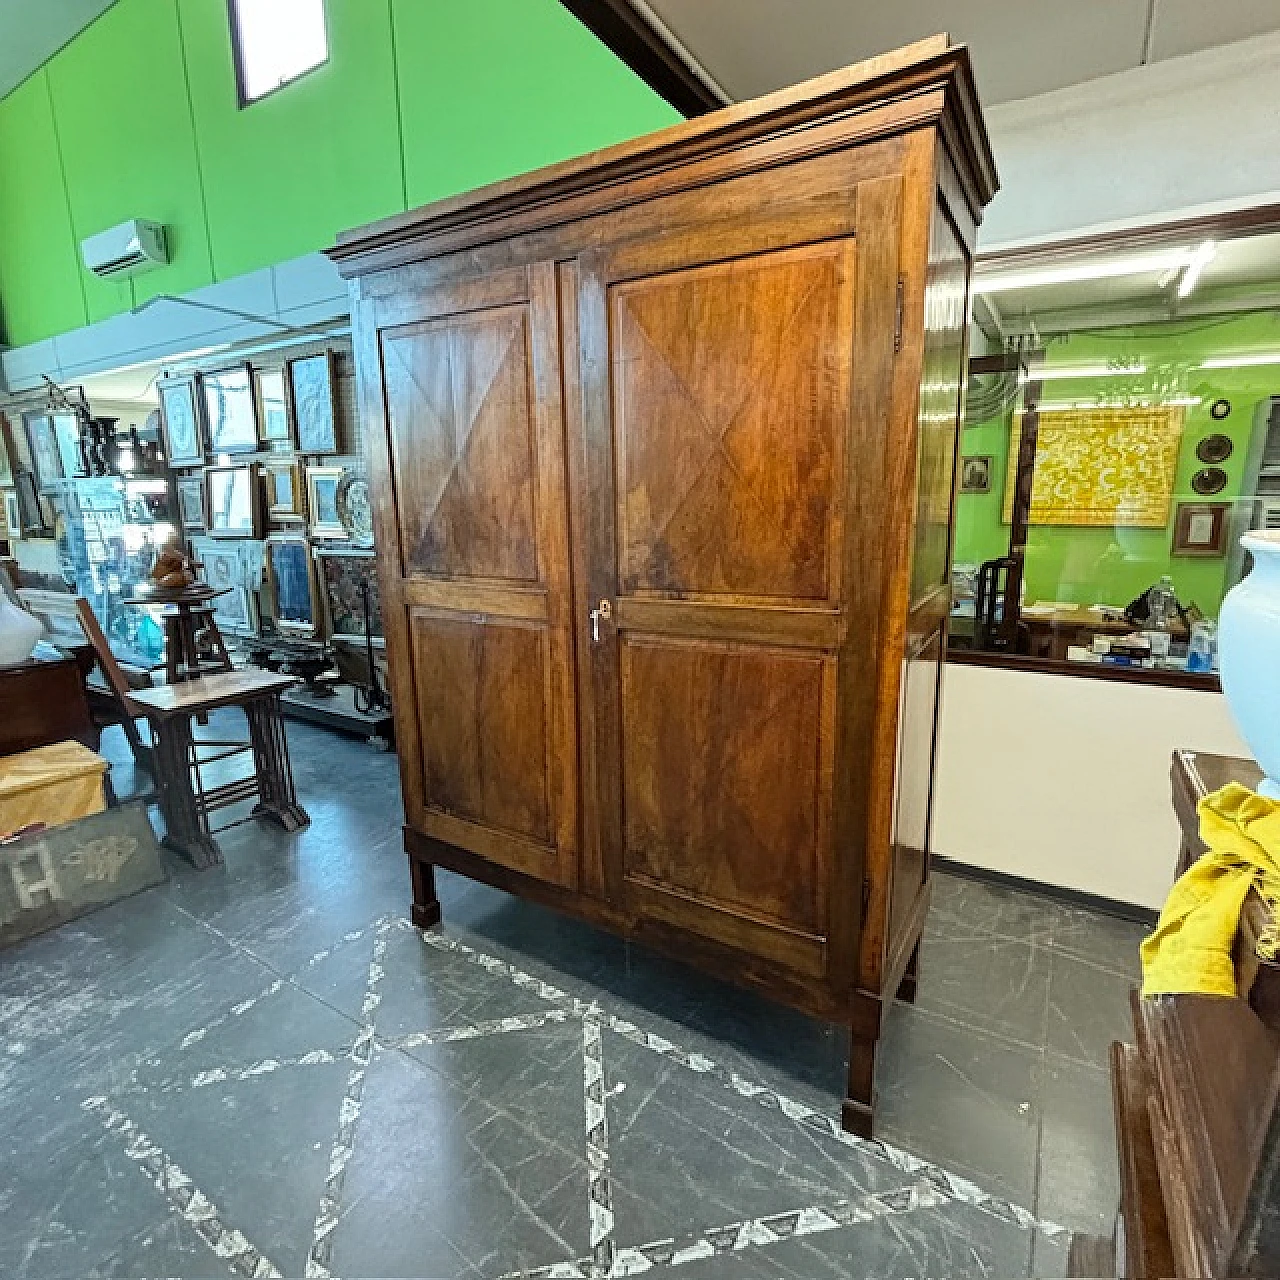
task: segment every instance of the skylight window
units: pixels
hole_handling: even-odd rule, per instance
[[[328,61],[328,45],[323,0],[230,0],[233,46],[241,106],[252,103]]]

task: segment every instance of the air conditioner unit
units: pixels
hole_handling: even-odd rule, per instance
[[[141,219],[132,219],[112,228],[89,237],[80,243],[85,267],[99,277],[107,278],[119,275],[131,274],[169,263],[164,225]]]

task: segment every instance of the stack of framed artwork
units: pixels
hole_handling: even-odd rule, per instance
[[[279,636],[306,642],[364,634],[358,582],[368,583],[376,601],[372,522],[367,481],[357,456],[356,426],[349,396],[340,393],[350,355],[346,348],[324,347],[167,376],[158,385],[165,444],[173,476],[174,510],[208,581],[227,587],[217,617],[224,634],[246,637]]]

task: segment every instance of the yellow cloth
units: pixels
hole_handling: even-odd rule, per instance
[[[105,808],[102,778],[108,766],[107,761],[78,742],[65,741],[0,758],[0,835],[40,822],[52,827],[100,812]]]
[[[1264,958],[1273,958],[1277,949],[1274,923],[1280,903],[1280,802],[1261,797],[1235,782],[1205,797],[1198,805],[1201,837],[1209,849],[1176,881],[1165,904],[1155,932],[1142,943],[1143,996],[1186,993],[1235,997],[1237,993],[1232,950],[1246,896],[1255,886],[1271,910],[1273,924],[1258,946]]]

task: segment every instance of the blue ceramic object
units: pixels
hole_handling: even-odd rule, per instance
[[[1221,683],[1238,728],[1266,777],[1258,789],[1261,794],[1280,800],[1280,531],[1256,531],[1243,535],[1240,542],[1255,560],[1251,572],[1227,594],[1220,612],[1219,643]]]

